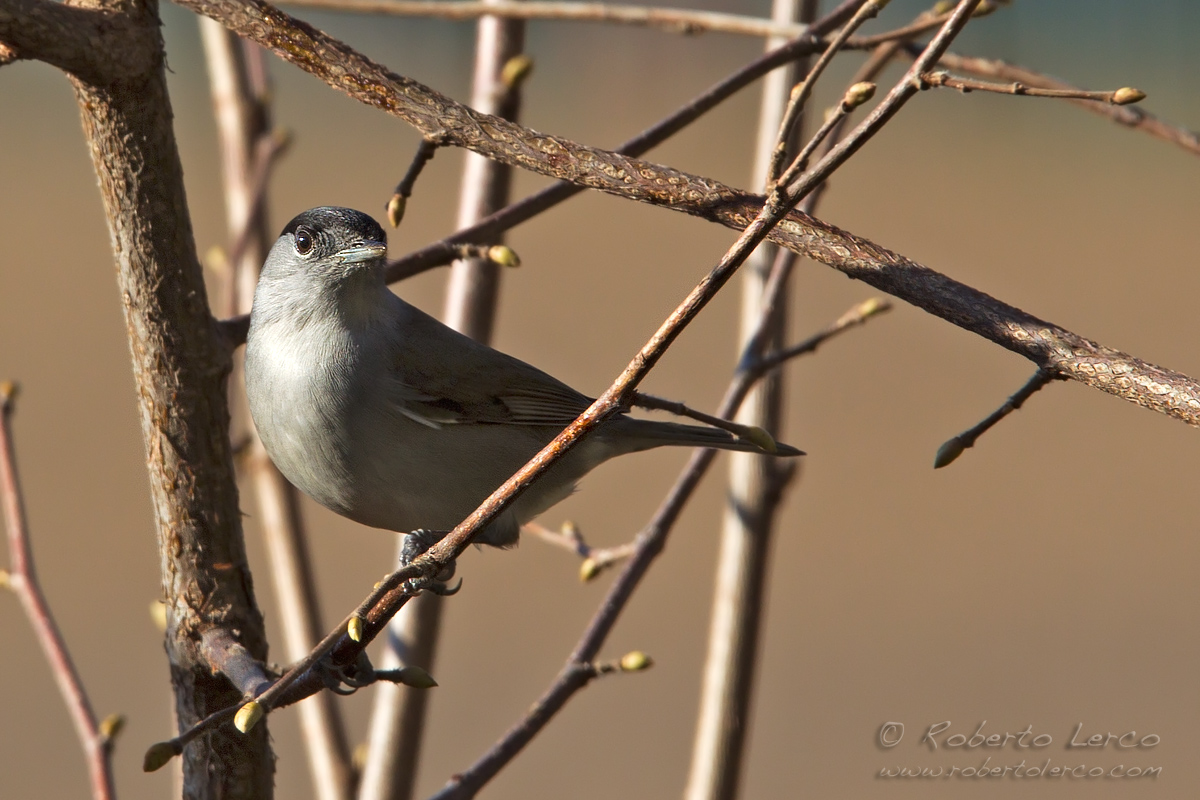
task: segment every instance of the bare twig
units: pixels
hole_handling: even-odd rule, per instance
[[[778,127],[775,146],[763,185],[767,186],[778,180],[787,154],[787,145],[792,136],[791,132],[805,106],[815,84],[833,58],[843,47],[853,32],[868,20],[874,18],[888,0],[868,0],[838,32],[800,83],[792,89],[783,115]]]
[[[1200,135],[1193,131],[1169,124],[1136,106],[1117,106],[1083,100],[1071,101],[1083,109],[1107,118],[1119,124],[1138,130],[1182,148],[1194,154],[1200,155]],[[1028,87],[1069,91],[1081,91],[1070,84],[1026,68],[998,60],[970,57],[946,52],[939,60],[939,64],[945,68],[978,76],[1019,83]],[[905,47],[904,52],[911,56],[916,55],[913,47]]]
[[[577,526],[572,522],[563,522],[560,530],[555,531],[533,522],[524,524],[523,530],[536,536],[545,541],[574,553],[582,559],[579,571],[581,581],[586,582],[598,577],[604,570],[629,557],[635,552],[636,546],[631,542],[609,547],[595,547],[587,544]]]
[[[494,4],[476,0],[284,0],[283,5],[335,11],[414,17],[427,17],[462,21],[490,15],[511,19],[592,22],[601,22],[660,28],[668,32],[688,35],[707,32],[792,39],[805,35],[807,29],[801,24],[757,17],[689,9],[564,1],[550,2],[503,0]],[[847,45],[848,49],[870,49],[886,41],[913,38],[938,27],[948,18],[948,14],[928,16],[903,28],[870,36],[852,38]]]
[[[11,422],[17,391],[14,382],[0,382],[0,503],[3,507],[10,564],[9,572],[0,571],[0,581],[16,594],[28,618],[70,715],[85,756],[92,796],[97,800],[111,800],[115,795],[111,763],[112,739],[101,731],[81,679],[44,595],[36,573],[20,484]]]
[[[1060,380],[1062,377],[1045,370],[1038,370],[1019,390],[1012,395],[997,409],[975,426],[948,440],[940,447],[935,457],[934,468],[938,469],[947,466],[954,461],[968,448],[972,447],[980,436],[1012,412],[1020,408],[1027,399],[1054,380]]]
[[[654,27],[677,33],[692,34],[710,31],[757,36],[776,36],[794,38],[805,34],[805,28],[801,25],[776,22],[755,17],[675,8],[661,8],[586,2],[518,2],[511,0],[499,0],[495,2],[439,2],[432,0],[409,2],[402,0],[285,0],[285,5],[333,10],[388,14],[411,17],[431,17],[453,20],[467,20],[491,15],[509,19],[602,22]]]
[[[1124,87],[1110,91],[1088,91],[1071,88],[1067,89],[1041,88],[1027,85],[1018,81],[1003,84],[956,77],[944,71],[924,72],[919,78],[929,87],[944,87],[956,89],[963,93],[978,91],[1022,96],[1096,101],[1119,106],[1123,106],[1139,102],[1145,98],[1145,93],[1131,87]]]
[[[393,195],[386,205],[387,214],[390,224],[394,227],[398,227],[403,219],[408,199],[411,195],[416,181],[426,165],[434,156],[437,150],[443,144],[435,137],[424,137],[418,147],[407,171],[395,187]]]

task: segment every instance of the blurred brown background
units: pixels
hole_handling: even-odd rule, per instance
[[[1195,431],[1077,384],[1052,385],[945,471],[930,469],[938,444],[987,415],[1033,373],[1025,360],[903,304],[791,369],[784,438],[810,452],[779,527],[744,797],[1195,797],[1200,701],[1200,566]],[[159,593],[157,560],[126,345],[103,214],[67,80],[47,66],[19,62],[0,71],[0,376],[23,383],[16,430],[38,568],[99,715],[120,711],[130,718],[114,755],[121,797],[158,798],[171,791],[169,772],[141,774],[144,747],[170,734],[167,664],[147,609]],[[819,215],[1087,337],[1197,376],[1196,322],[1199,158],[1061,103],[940,90],[921,95],[835,179]],[[643,648],[657,660],[651,672],[594,683],[486,791],[486,797],[667,797],[680,794],[686,775],[707,628],[724,465],[718,465],[612,637],[606,656]],[[583,196],[517,230],[510,239],[525,265],[505,275],[497,345],[589,392],[601,392],[659,322],[735,238],[730,230],[608,197]],[[525,710],[559,668],[612,576],[581,587],[574,558],[529,538],[514,553],[470,552],[459,565],[465,591],[449,602],[419,791],[425,795],[471,762]],[[607,147],[640,130],[761,51],[755,39],[535,22],[527,46],[537,63],[522,118],[530,126]],[[1148,111],[1200,129],[1200,8],[1186,0],[1150,4],[1074,2],[1022,3],[970,25],[955,51],[1006,58],[1091,88],[1142,87]],[[411,129],[272,59],[277,121],[296,136],[270,193],[275,226],[319,203],[355,206],[378,215],[418,141]],[[0,795],[13,798],[85,796],[85,771],[67,715],[14,597],[0,596]],[[225,242],[215,136],[194,17],[168,4],[163,9],[176,119],[199,250]],[[468,95],[473,25],[301,13],[387,65],[460,99]],[[917,745],[925,727],[945,719],[956,733],[1023,731],[1055,737],[1029,764],[1163,767],[1157,780],[885,781],[881,767],[1016,765],[1016,750],[931,751]],[[575,519],[596,545],[624,542],[646,521],[687,455],[662,451],[606,466],[542,522]],[[392,538],[308,507],[327,621],[342,616],[392,564]],[[737,289],[731,287],[680,340],[646,388],[710,409],[729,375]],[[756,85],[653,154],[652,159],[745,186],[758,100]],[[461,155],[441,152],[420,181],[393,254],[451,232]],[[817,264],[799,268],[792,335],[804,336],[875,292]],[[272,715],[280,798],[309,796],[294,711]],[[1090,732],[1158,734],[1152,749],[1065,750],[1077,722]],[[399,292],[430,311],[441,311],[443,272],[401,284]],[[253,517],[247,533],[269,627],[277,617]],[[823,81],[816,108],[832,103],[859,57],[850,55]],[[363,737],[370,691],[345,701],[354,740]],[[922,6],[896,0],[874,29],[905,22]],[[890,751],[876,745],[881,724],[904,722],[907,737]],[[711,8],[766,14],[766,2],[707,4]],[[519,196],[544,182],[521,174]]]

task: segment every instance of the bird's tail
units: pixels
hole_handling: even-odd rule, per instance
[[[761,429],[750,429],[752,434],[743,439],[719,428],[625,417],[620,420],[622,424],[628,426],[627,433],[631,435],[631,440],[639,444],[632,449],[643,450],[663,446],[683,446],[713,448],[736,451],[753,452],[782,457],[794,457],[806,454],[802,451],[789,445],[775,441]]]

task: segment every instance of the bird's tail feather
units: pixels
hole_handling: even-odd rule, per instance
[[[783,443],[774,442],[767,437],[767,444],[774,444],[774,450],[748,439],[740,438],[718,428],[652,420],[624,418],[621,423],[631,426],[629,433],[634,434],[633,439],[640,444],[633,449],[641,450],[670,445],[713,448],[736,451],[753,452],[784,457],[804,456],[804,451]]]

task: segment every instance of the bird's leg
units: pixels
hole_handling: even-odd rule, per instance
[[[419,529],[406,534],[400,553],[400,566],[404,567],[409,565],[445,536],[448,532],[423,529]],[[422,590],[426,590],[441,596],[450,596],[456,594],[461,587],[461,579],[453,588],[446,584],[454,576],[456,569],[456,561],[450,561],[440,573],[432,578],[419,578],[408,581],[409,588],[415,594]]]

